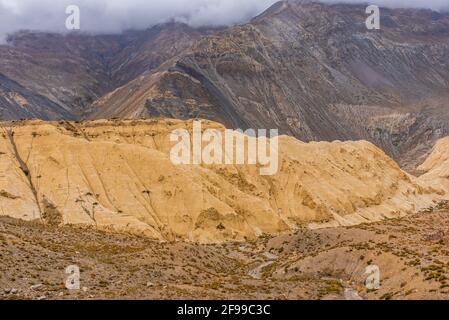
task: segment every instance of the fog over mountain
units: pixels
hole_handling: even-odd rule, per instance
[[[275,0],[169,0],[162,1],[131,0],[127,1],[117,0],[63,0],[59,1],[49,0],[44,0],[37,2],[33,0],[0,0],[0,36],[22,29],[60,32],[65,30],[65,22],[68,15],[64,13],[68,5],[78,5],[81,12],[81,31],[107,33],[116,33],[128,29],[144,29],[150,26],[173,19],[188,23],[195,26],[204,25],[228,25],[238,23],[259,13],[277,1]]]
[[[180,20],[195,26],[204,25],[229,25],[241,22],[261,12],[278,0],[167,0],[163,1],[131,0],[126,1],[118,0],[62,0],[58,1],[50,0],[0,0],[0,37],[5,37],[6,34],[22,29],[60,32],[65,30],[65,21],[67,17],[65,10],[68,5],[79,5],[81,12],[81,27],[83,31],[103,33],[114,33],[129,29],[142,29],[172,19]],[[449,0],[376,0],[369,3],[385,6],[397,7],[422,7],[441,10],[449,7]],[[367,1],[351,0],[346,0],[345,3],[358,3]],[[333,0],[324,0],[324,2],[342,2]]]

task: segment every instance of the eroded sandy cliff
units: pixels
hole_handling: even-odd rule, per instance
[[[47,123],[43,122],[3,123],[0,138],[0,214],[27,220],[41,219],[50,224],[86,224],[104,228],[143,234],[159,239],[184,239],[203,242],[213,242],[234,239],[254,238],[264,234],[276,234],[307,225],[314,227],[348,225],[402,216],[433,205],[445,197],[444,186],[432,185],[425,180],[415,178],[402,171],[397,164],[371,143],[362,142],[303,143],[293,138],[284,136],[279,138],[279,172],[272,176],[261,176],[257,165],[174,166],[170,160],[169,153],[172,146],[168,135],[176,128],[192,129],[192,121],[163,120],[117,121]],[[203,129],[211,128],[224,129],[221,125],[203,120]]]

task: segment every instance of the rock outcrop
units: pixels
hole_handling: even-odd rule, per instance
[[[438,141],[435,145],[430,154],[423,164],[418,167],[418,170],[423,174],[418,178],[422,181],[427,184],[444,191],[449,191],[449,136]]]

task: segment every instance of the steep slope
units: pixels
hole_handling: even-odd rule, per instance
[[[52,123],[32,122],[3,124],[3,137],[0,136],[1,156],[5,164],[0,186],[1,214],[28,220],[39,218],[49,224],[84,224],[143,234],[159,239],[184,239],[207,242],[235,239],[254,238],[263,234],[277,234],[313,223],[312,227],[350,225],[402,216],[434,205],[445,196],[444,192],[426,186],[404,172],[380,150],[368,142],[324,142],[307,144],[285,136],[279,138],[279,172],[272,176],[259,176],[259,165],[174,166],[168,157],[173,144],[169,139],[171,131],[181,128],[192,131],[192,123],[172,120],[148,121],[103,121],[80,123]],[[205,121],[203,128],[225,129],[220,125]]]
[[[447,138],[440,139],[435,145],[432,150],[430,154],[424,162],[418,169],[426,173],[427,173],[440,167],[446,165],[449,159],[449,137],[445,137]]]
[[[414,166],[418,157],[425,155],[433,142],[449,133],[447,94],[449,87],[449,15],[426,10],[404,9],[382,9],[382,30],[366,30],[365,5],[330,5],[285,1],[277,4],[248,24],[231,28],[203,39],[187,54],[157,73],[149,74],[109,94],[95,103],[92,118],[161,116],[185,119],[200,117],[216,120],[230,127],[278,128],[285,134],[292,135],[304,141],[341,139],[348,140],[366,139],[375,143],[404,165]]]
[[[438,141],[435,145],[427,159],[418,168],[423,174],[419,178],[423,183],[437,187],[446,191],[449,191],[449,136]]]
[[[9,104],[0,101],[0,107],[6,110],[2,120],[26,118],[55,119],[74,119],[82,117],[91,103],[107,93],[143,74],[156,68],[168,60],[185,51],[204,34],[211,32],[216,29],[195,29],[179,23],[165,23],[143,31],[128,31],[118,35],[92,35],[80,33],[74,33],[66,35],[31,32],[19,32],[10,36],[7,45],[0,45],[0,74],[15,82],[33,95],[42,96],[45,100],[27,102],[28,107],[19,112]],[[0,85],[6,86],[5,79],[0,78]],[[25,96],[18,89],[18,95]]]
[[[53,119],[59,117],[63,117],[67,119],[72,119],[73,117],[70,111],[63,108],[59,105],[53,102],[47,98],[29,90],[1,74],[0,75],[0,119],[24,119],[32,117],[47,120]]]
[[[55,113],[43,118],[58,119],[75,118],[85,107],[100,96],[113,89],[114,87],[107,70],[105,60],[119,51],[122,46],[122,40],[126,43],[127,39],[123,40],[116,36],[99,36],[95,37],[79,34],[65,35],[27,32],[20,32],[10,36],[8,45],[0,45],[0,72],[33,93],[44,97],[53,104],[57,104],[66,113]],[[12,113],[3,120],[37,117],[34,107],[27,111],[26,117]],[[40,103],[39,108],[44,110],[51,109],[51,103]]]
[[[113,58],[110,63],[111,75],[117,87],[126,84],[144,73],[158,68],[159,66],[189,49],[195,43],[202,37],[213,32],[220,30],[220,28],[194,28],[182,23],[172,22],[158,25],[141,32],[134,31],[136,38],[132,41],[116,55]]]

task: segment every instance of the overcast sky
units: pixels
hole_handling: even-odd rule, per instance
[[[89,32],[113,33],[132,28],[140,29],[175,18],[189,23],[196,26],[201,25],[226,25],[238,23],[258,14],[278,0],[0,0],[0,39],[8,33],[23,29],[49,31],[64,31],[66,17],[65,10],[68,5],[74,4],[79,6],[81,11],[81,30]],[[424,7],[438,10],[449,7],[449,0],[369,0],[371,4],[407,7]],[[359,0],[347,0],[343,2],[355,3]],[[340,2],[333,0],[323,0],[327,2]]]

